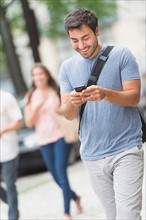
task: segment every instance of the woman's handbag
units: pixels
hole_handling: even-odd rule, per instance
[[[78,130],[79,124],[79,120],[76,118],[72,120],[68,120],[62,115],[55,113],[54,112],[54,116],[60,125],[61,128],[64,134],[64,138],[66,143],[74,143],[79,141]]]

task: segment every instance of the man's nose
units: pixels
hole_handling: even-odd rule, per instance
[[[79,41],[78,43],[78,47],[79,49],[83,49],[84,47],[84,42],[83,41]]]

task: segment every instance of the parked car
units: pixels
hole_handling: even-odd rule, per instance
[[[18,132],[18,137],[20,149],[20,157],[18,175],[20,176],[28,174],[33,174],[31,173],[46,171],[46,169],[42,156],[40,152],[40,146],[38,145],[37,136],[34,129],[29,129],[25,127],[24,126],[22,130],[21,128]],[[79,149],[80,143],[78,142],[73,144],[73,147],[70,155],[69,162],[70,165],[74,163],[76,160],[80,159],[79,153]]]
[[[36,133],[35,133],[34,129],[29,129],[25,127],[18,131],[18,138],[20,150],[19,157],[19,164],[18,175],[20,176],[28,174],[33,174],[31,173],[45,171],[46,169],[43,159],[41,155],[37,141]]]

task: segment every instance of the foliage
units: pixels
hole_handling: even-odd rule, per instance
[[[9,28],[9,30],[11,33],[12,34],[16,31],[22,33],[25,31],[26,32],[25,26],[24,24],[24,20],[22,16],[22,9],[20,3],[19,5],[19,0],[0,0],[0,13],[1,23],[3,18],[8,24]],[[4,72],[7,65],[6,56],[4,45],[2,41],[2,39],[0,36],[0,66],[1,72],[2,74],[3,70]],[[1,30],[2,32],[2,27]],[[2,26],[2,23],[1,24]]]
[[[82,7],[90,9],[95,11],[95,12],[98,16],[100,21],[100,25],[102,25],[116,18],[116,11],[117,5],[116,1],[110,0],[63,0],[39,0],[41,4],[45,4],[48,8],[48,10],[50,14],[50,23],[48,27],[48,31],[47,32],[48,36],[54,37],[60,36],[65,34],[64,28],[64,24],[63,26],[65,16],[69,13],[69,11],[75,8],[82,8]]]
[[[48,19],[48,21],[45,25],[40,23],[39,26],[39,32],[40,32],[52,38],[64,35],[65,34],[64,25],[63,26],[64,22],[65,15],[69,13],[69,11],[75,8],[82,8],[80,7],[88,8],[95,11],[99,17],[100,25],[102,25],[116,18],[116,11],[117,5],[116,1],[112,0],[28,0],[31,9],[34,3],[41,4],[45,5],[47,7],[49,16],[50,16],[50,22]],[[4,7],[6,12],[6,16],[10,24],[10,30],[13,32],[17,30],[17,31],[22,32],[22,33],[26,31],[25,22],[23,15],[22,7],[21,5],[21,1],[26,1],[24,0],[1,0],[0,2],[0,6]],[[39,19],[38,22],[39,24]]]
[[[3,71],[5,70],[6,58],[6,54],[4,52],[4,45],[2,41],[2,37],[0,35],[0,76],[1,76]],[[7,5],[10,4],[11,1],[3,0],[1,0],[0,3],[0,20],[2,17],[3,13],[7,12],[6,11]],[[1,25],[3,24],[1,23],[0,23]],[[0,30],[1,32],[1,27]]]
[[[3,10],[4,11],[8,22],[9,22],[10,30],[10,31],[15,32],[13,31],[20,30],[18,31],[22,32],[26,31],[25,26],[24,20],[22,14],[22,8],[20,2],[20,0],[1,0],[0,2],[0,6],[1,10]]]
[[[11,3],[15,0],[1,0],[0,2],[0,6],[6,8],[11,4],[13,4]]]
[[[6,53],[5,55],[4,50],[1,37],[0,38],[0,76],[2,74],[4,67],[5,69],[6,57]]]

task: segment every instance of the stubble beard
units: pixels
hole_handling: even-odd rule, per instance
[[[96,54],[94,55],[95,52],[97,50],[97,47],[98,47],[99,43],[98,43],[98,38],[95,45],[94,46],[91,53],[89,55],[85,56],[82,53],[80,53],[80,51],[76,51],[79,52],[82,57],[84,57],[85,59],[92,59],[93,57],[96,56]],[[94,56],[93,56],[94,55]]]

